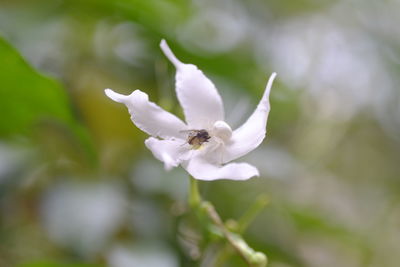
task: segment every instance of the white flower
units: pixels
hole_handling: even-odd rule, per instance
[[[176,78],[176,91],[178,99],[183,109],[186,120],[186,124],[174,115],[164,110],[148,99],[148,95],[140,90],[136,90],[128,96],[116,93],[110,89],[105,90],[106,95],[115,101],[126,105],[128,109],[134,124],[143,131],[152,136],[145,141],[145,144],[151,151],[156,158],[163,162],[167,170],[180,165],[195,178],[201,180],[231,179],[236,180],[243,180],[260,175],[256,167],[246,163],[227,163],[250,152],[260,145],[265,136],[267,120],[270,109],[269,98],[270,91],[276,72],[270,77],[263,96],[256,109],[244,124],[233,132],[231,128],[224,120],[224,110],[222,100],[215,86],[195,65],[183,63],[176,58],[164,40],[162,40],[160,46],[165,55],[177,69]]]

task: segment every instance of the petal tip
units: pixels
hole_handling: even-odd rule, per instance
[[[162,39],[160,43],[160,47],[161,49],[165,55],[177,69],[183,64],[174,54],[170,48],[165,40],[166,39]]]
[[[160,46],[163,50],[163,47],[167,46],[167,44],[165,40],[166,39],[161,39],[160,44]]]
[[[164,167],[165,171],[169,172],[170,171],[175,167],[177,167],[172,165],[173,164],[168,163],[164,163]]]
[[[263,100],[267,99],[269,97],[270,91],[272,87],[275,77],[276,79],[277,73],[275,72],[273,72],[269,78],[266,86],[265,91],[263,98]]]
[[[260,177],[260,175],[259,171],[255,166],[248,164],[246,164],[248,168],[248,175],[243,178],[242,180],[246,180],[256,177]]]
[[[121,103],[125,100],[126,96],[115,92],[112,90],[108,88],[104,90],[104,91],[107,96],[108,97],[114,101],[117,102]]]
[[[268,83],[269,86],[272,86],[272,82],[273,82],[277,75],[277,73],[275,72],[273,72],[270,77]]]
[[[255,172],[253,176],[254,177],[260,177],[260,174],[257,168],[255,166]]]

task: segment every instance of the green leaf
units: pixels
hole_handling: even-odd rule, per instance
[[[45,76],[39,73],[29,65],[17,51],[0,36],[0,138],[12,138],[16,139],[20,136],[43,136],[43,129],[54,134],[54,129],[58,134],[58,139],[63,140],[60,142],[68,143],[66,147],[78,148],[79,152],[75,152],[75,154],[86,154],[87,159],[94,162],[94,150],[89,136],[86,130],[74,117],[66,92],[59,82],[54,79]]]
[[[0,137],[9,136],[15,134],[28,133],[29,129],[41,120],[50,119],[55,119],[66,122],[71,122],[72,118],[65,93],[60,85],[54,80],[41,75],[28,65],[15,49],[12,48],[4,39],[0,38],[0,60],[1,58],[0,70]]]

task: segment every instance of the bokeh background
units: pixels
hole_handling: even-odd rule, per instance
[[[200,183],[202,195],[213,202],[223,218],[239,218],[261,193],[269,195],[270,203],[252,223],[244,237],[253,248],[266,253],[271,267],[359,267],[398,267],[400,259],[400,0],[375,1],[355,0],[328,1],[318,0],[281,1],[197,0],[86,0],[1,0],[0,8],[0,266],[37,267],[132,267],[212,266],[212,253],[219,245],[210,245],[204,252],[207,259],[200,264],[194,260],[200,255],[196,243],[200,236],[184,221],[188,182],[187,174],[181,169],[165,172],[161,163],[154,159],[143,143],[146,136],[131,123],[125,107],[106,98],[102,90],[109,87],[124,94],[138,88],[148,93],[152,101],[181,116],[174,91],[174,69],[157,47],[163,37],[182,61],[195,64],[213,80],[223,97],[228,121],[233,127],[240,125],[255,107],[262,94],[269,75],[274,71],[279,74],[271,94],[271,109],[266,140],[257,150],[242,159],[260,168],[261,177],[242,182],[220,181]],[[232,256],[224,266],[247,266],[240,258]]]

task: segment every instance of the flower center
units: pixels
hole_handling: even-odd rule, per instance
[[[202,145],[203,143],[208,142],[209,139],[211,138],[209,134],[206,129],[203,129],[199,130],[190,130],[187,139],[187,143],[192,146],[192,149],[199,149]]]

